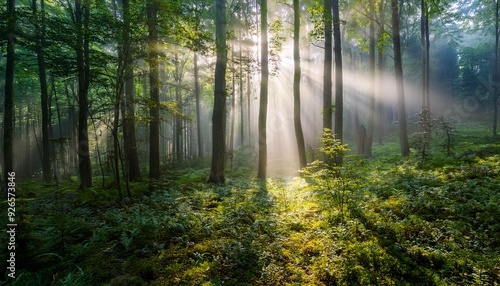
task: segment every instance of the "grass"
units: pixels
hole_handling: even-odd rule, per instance
[[[436,145],[426,164],[419,167],[418,158],[399,159],[399,146],[394,144],[374,145],[374,159],[346,161],[350,169],[335,183],[320,183],[301,177],[270,178],[265,184],[245,175],[246,171],[235,169],[225,186],[206,184],[207,168],[187,165],[166,174],[164,180],[154,184],[151,192],[147,182],[132,184],[132,199],[120,205],[115,191],[96,188],[79,192],[75,181],[60,182],[58,186],[31,181],[19,182],[17,215],[20,219],[17,234],[17,280],[7,279],[0,285],[352,285],[498,285],[500,281],[500,160],[498,140],[488,136],[486,130],[473,125],[458,128],[454,154],[447,158]],[[339,204],[337,186],[343,186],[344,205]],[[248,170],[252,166],[244,164],[243,169]]]

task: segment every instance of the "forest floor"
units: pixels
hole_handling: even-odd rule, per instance
[[[132,196],[120,204],[116,190],[97,187],[79,192],[75,180],[67,180],[56,185],[30,181],[18,182],[17,214],[20,218],[17,231],[17,279],[7,278],[3,285],[307,285],[500,285],[500,144],[498,138],[492,138],[487,129],[476,125],[463,125],[457,131],[453,154],[446,156],[437,143],[423,159],[415,149],[410,158],[400,159],[397,144],[386,143],[375,147],[373,157],[369,160],[352,156],[346,157],[342,176],[331,178],[312,170],[307,176],[271,178],[265,184],[247,175],[254,172],[252,163],[238,162],[226,185],[219,186],[206,183],[207,167],[187,166],[166,168],[163,179],[150,185],[146,182],[131,183]],[[0,210],[6,209],[4,201]]]

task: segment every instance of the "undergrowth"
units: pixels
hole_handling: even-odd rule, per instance
[[[207,166],[185,165],[165,173],[164,179],[151,185],[146,182],[131,184],[132,198],[122,203],[117,200],[115,191],[97,188],[79,192],[74,181],[61,182],[57,185],[31,181],[19,182],[16,214],[18,214],[16,280],[5,277],[1,285],[309,285],[499,285],[500,276],[500,144],[483,133],[466,127],[455,132],[455,142],[450,155],[438,145],[424,164],[418,164],[418,155],[405,160],[397,156],[399,146],[389,144],[374,147],[374,159],[368,160],[352,156],[345,146],[332,141],[334,149],[323,149],[329,152],[342,152],[343,164],[327,166],[318,161],[306,169],[303,177],[270,178],[265,184],[248,176],[253,164],[235,165],[225,186],[206,184]],[[7,238],[5,229],[2,233],[2,242]]]

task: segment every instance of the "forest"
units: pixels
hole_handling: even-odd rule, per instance
[[[1,244],[3,276],[0,285],[132,285],[500,285],[500,138],[498,127],[498,101],[500,90],[500,4],[498,0],[113,0],[1,0],[0,5],[0,120]]]

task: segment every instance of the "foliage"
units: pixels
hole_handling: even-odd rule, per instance
[[[317,160],[313,162],[301,171],[304,177],[311,179],[313,184],[317,186],[318,193],[326,200],[330,202],[332,207],[338,207],[340,215],[340,221],[344,222],[345,210],[350,201],[349,199],[352,195],[352,191],[358,187],[356,180],[356,172],[355,167],[356,159],[353,154],[349,158],[345,158],[349,150],[347,144],[342,144],[340,140],[336,138],[330,129],[324,129],[322,137],[322,146],[319,150],[323,157],[323,160]],[[338,158],[343,158],[344,162],[338,165]]]
[[[248,176],[255,167],[252,163],[256,155],[250,146],[234,154],[237,168],[231,172],[226,185],[206,184],[207,163],[202,161],[168,166],[163,179],[151,184],[144,182],[131,183],[132,198],[119,203],[113,191],[97,187],[77,192],[77,182],[62,179],[58,184],[21,180],[18,187],[16,212],[19,217],[17,237],[19,260],[16,280],[5,280],[0,285],[318,285],[495,285],[500,283],[500,224],[499,195],[500,147],[495,138],[490,137],[488,128],[479,124],[459,124],[455,127],[441,117],[434,121],[433,139],[439,147],[434,149],[423,169],[412,159],[402,159],[397,155],[399,146],[395,143],[374,146],[374,158],[369,160],[356,157],[327,130],[323,135],[322,160],[315,161],[302,171],[303,177],[275,177],[264,183]],[[342,166],[334,163],[339,154],[344,158]],[[447,156],[448,149],[438,145],[447,145],[453,156]],[[1,205],[1,212],[6,212],[6,203]],[[7,239],[5,230],[1,235],[2,240]]]
[[[432,118],[431,113],[427,110],[422,110],[418,115],[418,120],[415,124],[419,129],[411,135],[412,147],[417,151],[416,155],[418,164],[419,167],[423,167],[433,156],[434,145],[438,144],[448,157],[453,156],[452,152],[457,142],[456,134],[456,130],[451,120],[441,116],[437,118]]]

